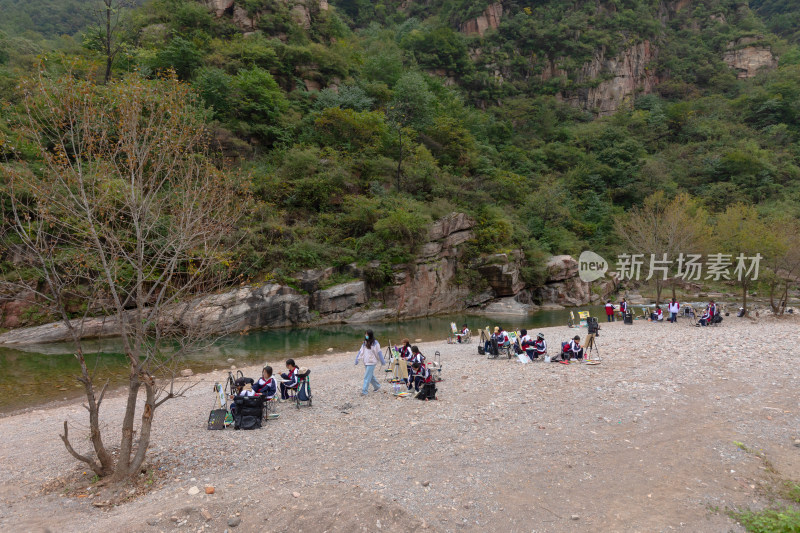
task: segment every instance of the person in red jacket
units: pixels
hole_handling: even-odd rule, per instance
[[[612,302],[611,300],[608,300],[605,305],[605,310],[607,317],[607,322],[613,322],[614,320],[614,313],[615,307]]]

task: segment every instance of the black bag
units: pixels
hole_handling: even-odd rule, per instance
[[[632,312],[629,311],[625,313],[624,318],[624,324],[632,325],[633,323],[633,316]]]
[[[499,356],[499,347],[498,342],[496,338],[492,338],[491,343],[491,355],[495,356]]]
[[[234,418],[234,429],[257,429],[262,427],[261,422],[263,411],[264,396],[255,396],[251,397],[235,396],[234,401],[236,406]]]
[[[484,346],[479,344],[477,348],[478,350],[478,354],[481,355],[485,355],[485,350]]]
[[[437,389],[434,383],[423,383],[420,392],[416,396],[417,399],[422,400],[436,400],[436,395]]]
[[[718,324],[722,322],[723,321],[723,317],[722,316],[717,314],[716,316],[715,314],[711,321],[712,324]]]
[[[258,416],[254,416],[250,415],[241,416],[237,415],[234,421],[234,429],[240,430],[246,430],[259,429],[262,427],[261,416],[260,413]]]

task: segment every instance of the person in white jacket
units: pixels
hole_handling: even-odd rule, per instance
[[[365,333],[365,340],[358,353],[354,364],[357,365],[362,358],[365,366],[365,372],[362,389],[362,395],[367,395],[369,384],[372,384],[376,393],[380,388],[380,384],[374,376],[375,367],[379,361],[382,366],[385,364],[380,346],[377,340],[375,340],[373,331],[368,329]]]
[[[668,310],[670,314],[669,321],[676,324],[678,314],[681,307],[674,297],[668,305]]]

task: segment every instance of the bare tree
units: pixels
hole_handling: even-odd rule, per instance
[[[68,451],[100,476],[118,482],[140,472],[147,454],[155,411],[166,401],[184,391],[174,380],[180,359],[208,337],[193,321],[177,320],[179,303],[196,294],[216,289],[227,280],[232,233],[245,199],[238,186],[215,166],[207,148],[208,135],[202,120],[203,109],[189,87],[172,76],[153,81],[134,74],[101,87],[70,75],[53,80],[43,72],[21,85],[24,120],[20,130],[41,155],[41,166],[33,170],[11,164],[3,166],[9,180],[10,206],[4,213],[4,223],[12,228],[15,244],[25,249],[30,260],[23,266],[36,271],[38,281],[22,275],[15,284],[28,286],[70,330],[87,402],[92,453],[80,452],[70,440],[66,420],[62,439]],[[95,383],[91,369],[87,367],[81,337],[90,314],[108,314],[119,335],[128,363],[127,394],[118,449],[114,455],[104,441],[98,418],[107,385]],[[144,391],[138,435],[135,439],[136,398]]]
[[[705,213],[688,194],[683,193],[670,200],[660,191],[646,198],[642,206],[633,208],[629,212],[615,220],[615,227],[623,243],[628,247],[630,252],[644,255],[645,262],[649,262],[651,255],[658,261],[666,260],[667,273],[673,273],[679,253],[687,254],[696,251],[703,246],[707,226]],[[656,305],[660,304],[665,277],[672,280],[673,298],[675,294],[675,276],[653,273],[652,277],[655,281],[656,289]]]
[[[89,48],[96,50],[103,54],[105,60],[104,83],[108,83],[112,75],[113,62],[121,50],[123,44],[121,38],[126,11],[136,4],[135,0],[98,0],[96,7],[92,9],[92,13],[95,25],[89,29],[84,38]]]
[[[790,288],[792,284],[797,285],[800,277],[800,223],[792,218],[780,218],[770,220],[771,236],[762,246],[771,244],[768,250],[763,250],[767,253],[766,264],[763,273],[768,292],[771,310],[777,315],[782,315],[786,310]]]

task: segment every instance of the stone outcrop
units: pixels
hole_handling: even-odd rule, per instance
[[[470,35],[476,34],[483,36],[488,29],[498,29],[503,13],[503,7],[501,3],[496,2],[489,5],[483,13],[477,17],[469,20],[461,24],[460,31],[465,34]]]
[[[581,280],[578,275],[578,263],[573,257],[566,255],[552,256],[546,265],[548,276],[545,285],[535,290],[535,297],[542,302],[556,304],[564,306],[576,306],[585,305],[595,301],[601,301],[610,294],[616,291],[618,284],[616,273],[610,273],[605,277],[590,284]]]
[[[483,264],[477,266],[477,270],[493,289],[496,295],[502,297],[513,296],[520,292],[525,286],[524,282],[520,278],[520,271],[519,267],[521,258],[521,252],[516,252],[513,254],[495,254],[488,257]]]
[[[575,83],[581,87],[568,93],[560,93],[559,97],[570,104],[603,116],[612,114],[639,92],[648,93],[652,91],[659,81],[653,66],[658,50],[648,41],[643,41],[625,50],[615,57],[607,58],[605,47],[597,50],[592,60],[584,64],[576,75]],[[554,64],[545,69],[544,75],[552,76],[564,72]],[[595,80],[602,80],[598,84]]]
[[[356,281],[348,283],[340,284],[324,290],[319,290],[313,293],[311,297],[311,309],[322,314],[338,314],[362,305],[368,302],[368,295],[366,283],[363,281]]]
[[[205,5],[214,12],[217,17],[221,17],[224,13],[232,8],[234,4],[234,0],[205,0]]]
[[[752,78],[760,72],[764,70],[772,70],[777,68],[778,61],[769,47],[756,44],[760,39],[756,37],[746,37],[728,43],[727,50],[723,56],[723,60],[726,64],[737,72],[737,78],[742,79]]]
[[[470,294],[469,287],[454,284],[460,265],[461,245],[473,238],[473,229],[475,222],[463,213],[452,213],[433,224],[428,233],[427,241],[420,247],[415,264],[395,267],[392,284],[382,289],[379,295],[385,307],[396,309],[396,317],[428,316],[432,314],[463,309]]]

